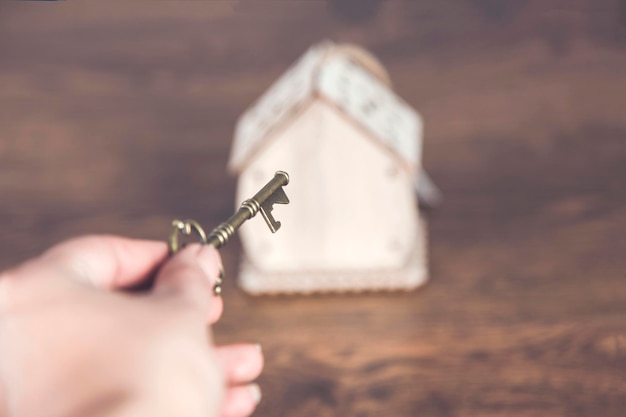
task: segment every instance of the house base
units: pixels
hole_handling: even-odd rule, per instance
[[[341,271],[304,270],[294,271],[262,271],[257,268],[244,256],[240,265],[239,278],[238,282],[241,288],[248,293],[253,295],[287,293],[345,292],[412,290],[424,285],[428,281],[427,256],[427,237],[425,223],[422,219],[418,224],[418,238],[415,243],[415,249],[403,268],[391,270]]]

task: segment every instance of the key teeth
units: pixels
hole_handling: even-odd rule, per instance
[[[261,206],[260,211],[263,217],[271,232],[274,233],[280,228],[280,222],[276,221],[272,215],[271,212],[272,207],[270,204],[269,209],[267,209],[263,206]]]
[[[271,197],[271,204],[289,204],[289,199],[284,190],[282,187],[279,187]]]

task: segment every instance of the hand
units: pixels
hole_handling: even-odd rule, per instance
[[[249,383],[261,373],[263,358],[258,346],[243,344],[215,348],[207,325],[219,320],[223,307],[221,298],[213,295],[212,288],[219,271],[221,262],[218,252],[210,246],[191,245],[168,260],[166,243],[133,240],[109,236],[95,236],[74,239],[57,245],[42,255],[0,275],[0,415],[25,417],[126,416],[243,417],[252,413],[260,397],[258,386]],[[122,290],[135,286],[149,277],[161,265],[151,292],[131,293]]]

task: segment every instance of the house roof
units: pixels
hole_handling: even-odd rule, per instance
[[[236,126],[233,145],[228,168],[236,172],[241,171],[275,129],[291,119],[290,118],[318,95],[332,103],[397,155],[413,174],[419,170],[421,158],[422,121],[418,113],[392,91],[390,86],[361,64],[363,53],[356,63],[353,54],[345,53],[346,49],[327,41],[313,46],[274,83],[239,119]]]

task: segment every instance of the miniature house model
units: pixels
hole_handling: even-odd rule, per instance
[[[251,293],[376,290],[387,289],[413,289],[427,280],[425,226],[419,214],[415,187],[421,172],[422,124],[418,114],[392,91],[385,71],[373,57],[359,48],[324,42],[311,48],[238,120],[228,168],[238,175],[237,204],[252,195],[279,169],[288,172],[291,180],[285,190],[292,203],[275,207],[275,214],[282,224],[281,230],[273,235],[268,233],[263,222],[250,222],[240,230],[244,250],[239,279],[242,288]]]

